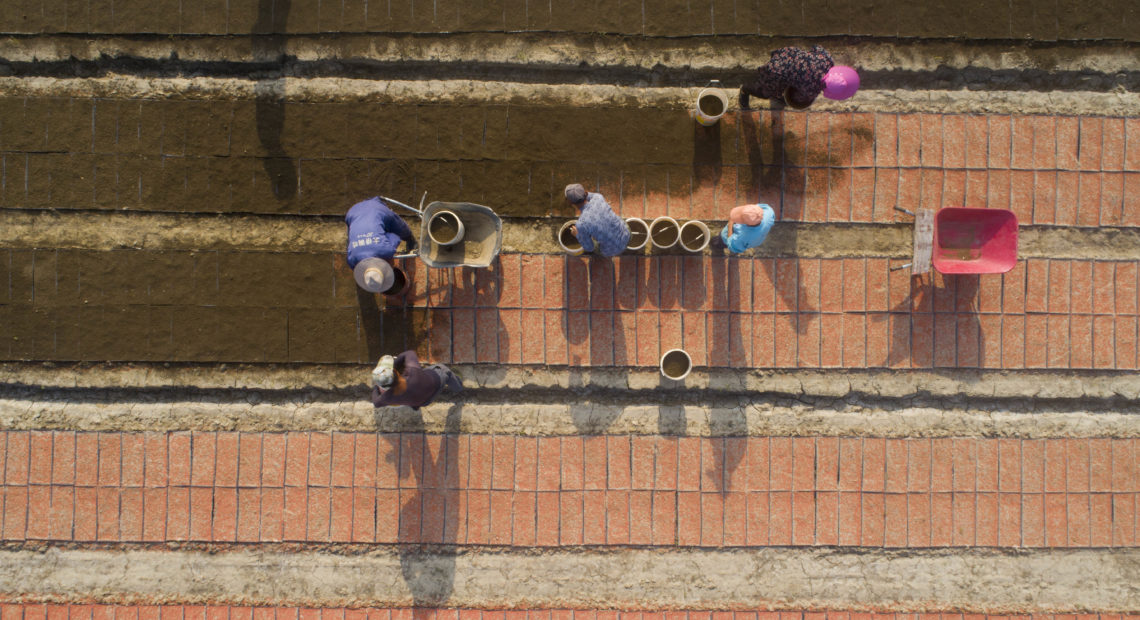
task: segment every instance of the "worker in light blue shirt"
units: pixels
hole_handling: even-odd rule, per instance
[[[605,257],[612,257],[620,254],[627,248],[630,237],[630,230],[626,222],[614,212],[603,196],[597,192],[589,193],[579,184],[572,184],[565,187],[565,196],[567,201],[580,211],[576,226],[570,228],[586,253],[596,251]]]
[[[730,252],[737,254],[758,246],[764,242],[775,221],[775,213],[769,205],[763,203],[739,206],[731,210],[728,224],[721,232],[721,237]]]

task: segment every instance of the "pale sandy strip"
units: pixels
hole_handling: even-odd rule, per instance
[[[193,214],[0,210],[0,249],[60,249],[109,250],[120,249],[201,251],[208,250],[275,252],[340,252],[345,244],[345,226],[338,218],[318,218],[265,215],[197,215]],[[890,225],[809,224],[777,225],[765,244],[750,254],[757,256],[795,256],[803,258],[860,257],[910,258],[913,234],[910,223]],[[1023,226],[1019,233],[1019,257],[1024,258],[1046,258],[1092,260],[1140,260],[1140,228],[1076,228]],[[502,246],[503,252],[560,253],[554,238],[563,218],[506,218]],[[712,230],[724,226],[724,221],[706,221]]]
[[[682,383],[664,380],[654,367],[573,367],[533,365],[455,364],[469,387],[529,391],[569,390],[585,393],[592,389],[630,390],[640,394],[701,390],[710,393],[760,393],[809,398],[855,398],[861,395],[886,398],[904,398],[922,394],[937,398],[954,397],[981,399],[1057,399],[1061,400],[1102,399],[1140,400],[1140,374],[1132,371],[1012,371],[952,369],[937,370],[771,370],[697,367]],[[370,366],[334,364],[301,364],[279,365],[130,363],[105,365],[22,362],[0,362],[0,384],[69,388],[168,388],[270,390],[365,390]]]
[[[0,428],[8,430],[61,430],[138,432],[161,431],[231,431],[254,432],[304,431],[458,433],[528,436],[627,435],[846,437],[994,437],[1032,439],[1051,438],[1140,438],[1140,415],[1108,412],[1060,412],[1024,413],[952,407],[903,407],[887,409],[868,406],[834,407],[745,402],[736,407],[693,405],[615,405],[586,400],[571,405],[519,402],[500,404],[438,402],[415,412],[407,408],[374,409],[365,399],[327,402],[259,403],[210,399],[149,402],[68,400],[57,397],[52,400],[0,399]]]
[[[368,102],[398,104],[471,104],[558,105],[589,107],[645,107],[675,109],[690,109],[702,85],[688,88],[665,87],[659,88],[571,84],[541,84],[463,80],[384,81],[347,78],[286,78],[258,81],[234,78],[145,78],[124,75],[95,78],[0,77],[0,96],[83,97],[145,99],[246,100],[260,97],[300,102]],[[1140,116],[1140,98],[1133,93],[1117,93],[941,90],[861,90],[857,96],[845,101],[822,101],[812,110],[829,111],[1036,114],[1067,114],[1125,116]]]
[[[337,555],[326,553],[229,552],[52,550],[0,552],[0,595],[24,600],[162,603],[225,603],[251,605],[346,606],[404,606],[413,604],[487,608],[684,609],[827,609],[903,611],[965,611],[982,613],[1123,612],[1140,610],[1140,549],[995,553],[983,550],[896,553],[883,551],[811,549],[551,551],[539,553],[466,550],[453,554],[421,553],[381,548],[364,555]]]

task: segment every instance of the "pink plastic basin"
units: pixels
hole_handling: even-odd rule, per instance
[[[1008,210],[960,207],[945,207],[935,214],[932,256],[933,267],[943,274],[967,274],[1004,273],[1013,268],[1017,260],[1018,221],[1014,213]]]

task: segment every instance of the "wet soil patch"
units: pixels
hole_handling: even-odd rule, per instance
[[[631,248],[640,248],[644,246],[648,239],[648,225],[641,221],[635,220],[628,223],[630,230],[630,239],[628,245]]]
[[[442,213],[432,218],[430,222],[430,235],[437,243],[448,244],[454,241],[459,233],[459,221],[454,215]]]
[[[383,293],[388,296],[395,297],[403,293],[407,285],[408,281],[404,271],[398,268],[393,269],[394,278],[392,286]]]
[[[675,350],[666,354],[661,363],[661,368],[667,376],[674,379],[678,379],[691,369],[691,361],[688,355],[684,352]]]
[[[702,246],[706,242],[707,236],[704,230],[703,231],[699,226],[686,226],[681,229],[681,243],[687,249],[695,251]]]
[[[663,247],[668,247],[674,245],[678,239],[679,233],[678,227],[674,222],[666,220],[662,220],[652,223],[650,228],[652,241],[656,244]]]
[[[714,117],[718,116],[724,112],[724,103],[720,98],[713,95],[705,95],[700,98],[698,104],[701,111],[706,115]]]
[[[567,226],[560,229],[559,235],[559,239],[562,245],[571,250],[577,250],[582,247],[580,242],[571,230],[571,226]]]

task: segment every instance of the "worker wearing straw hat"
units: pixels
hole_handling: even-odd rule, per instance
[[[858,90],[860,83],[858,74],[851,66],[835,65],[833,58],[823,47],[816,45],[809,50],[787,47],[773,51],[768,63],[758,68],[756,78],[741,87],[739,95],[740,109],[749,110],[749,97],[754,96],[775,100],[778,104],[783,103],[799,110],[810,106],[820,93],[829,99],[840,100],[849,98]]]
[[[347,263],[354,273],[354,278],[360,287],[372,293],[383,293],[389,290],[397,280],[396,268],[392,263],[401,240],[406,242],[408,252],[416,248],[416,242],[408,225],[378,197],[355,204],[347,213],[345,219],[348,228]]]

